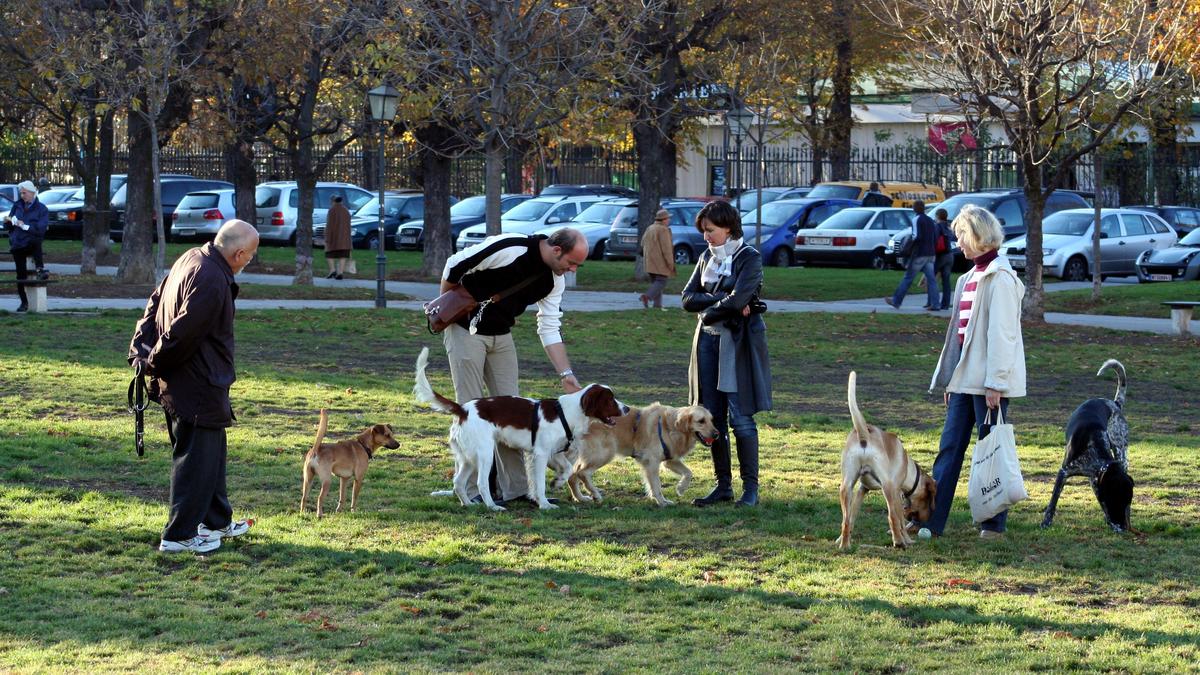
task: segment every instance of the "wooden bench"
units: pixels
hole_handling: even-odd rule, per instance
[[[22,280],[12,278],[0,279],[0,285],[12,285],[24,286],[27,291],[28,301],[28,312],[33,313],[44,313],[48,311],[47,304],[47,288],[49,284],[58,283],[54,280],[41,280],[33,277]]]
[[[1173,333],[1179,335],[1188,335],[1190,332],[1190,323],[1194,308],[1200,306],[1200,302],[1196,301],[1166,301],[1161,303],[1171,309],[1171,318],[1173,325]]]

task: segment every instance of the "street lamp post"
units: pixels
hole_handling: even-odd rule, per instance
[[[385,157],[384,149],[385,131],[387,124],[395,118],[399,92],[391,86],[382,85],[371,90],[367,94],[371,117],[379,123],[378,162],[378,191],[379,211],[377,251],[377,284],[375,306],[379,308],[386,308],[385,282],[386,274],[385,237]]]
[[[741,145],[752,121],[753,115],[740,100],[735,97],[731,101],[731,107],[726,112],[726,125],[730,134],[734,137],[735,143],[736,180],[735,185],[740,188],[743,181],[743,175],[741,157]]]

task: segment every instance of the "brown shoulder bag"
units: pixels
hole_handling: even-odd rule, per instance
[[[428,329],[433,335],[442,332],[449,326],[468,316],[479,306],[479,311],[471,323],[470,331],[473,335],[476,330],[476,324],[487,305],[509,296],[523,288],[536,279],[537,275],[531,275],[503,292],[491,296],[481,303],[476,300],[464,285],[457,285],[423,306],[427,320]]]

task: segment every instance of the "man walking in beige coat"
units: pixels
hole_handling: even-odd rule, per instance
[[[671,215],[666,209],[659,209],[652,224],[647,228],[642,241],[643,256],[645,268],[651,279],[650,287],[639,297],[644,307],[648,308],[652,301],[655,308],[662,309],[662,296],[668,279],[676,276],[676,272],[671,232],[669,226]]]

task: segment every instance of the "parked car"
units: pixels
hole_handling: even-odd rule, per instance
[[[256,214],[255,225],[263,242],[285,243],[294,247],[299,201],[299,188],[295,181],[272,181],[257,185],[255,194]],[[356,185],[339,182],[317,182],[314,196],[313,219],[314,229],[325,222],[327,212],[335,195],[343,196],[346,207],[353,213],[375,197],[372,193]]]
[[[190,178],[168,178],[160,177],[161,200],[163,224],[168,230],[174,210],[186,194],[196,191],[220,189],[225,188],[232,189],[234,184],[224,181]],[[125,219],[126,196],[128,184],[127,182],[113,195],[112,204],[114,216],[110,223],[110,237],[115,241],[122,241]]]
[[[476,195],[454,203],[450,210],[450,233],[452,242],[456,240],[464,228],[485,222],[486,199],[484,195]],[[400,228],[398,246],[402,249],[414,249],[423,250],[425,245],[424,228],[424,219],[407,222]],[[528,194],[501,194],[500,210],[502,215],[515,206],[534,197]]]
[[[0,215],[7,215],[11,210],[15,202],[4,195],[0,195]],[[0,228],[2,232],[2,236],[7,237],[8,228]]]
[[[1183,236],[1200,227],[1200,209],[1191,207],[1175,206],[1164,206],[1139,205],[1122,207],[1124,208],[1153,213],[1160,217],[1173,227],[1179,236]]]
[[[996,216],[1004,229],[1006,241],[1024,235],[1027,230],[1028,203],[1023,190],[1018,188],[1011,188],[958,194],[928,209],[927,213],[932,217],[936,209],[946,209],[951,223],[965,205],[972,204],[986,209]],[[1081,194],[1073,191],[1055,190],[1048,198],[1043,210],[1043,218],[1066,209],[1090,208],[1089,204]]]
[[[814,228],[839,211],[860,205],[858,201],[845,199],[780,199],[764,205],[762,209],[763,221],[760,244],[755,244],[766,264],[785,267],[790,266],[794,261],[794,247],[796,234],[800,228]],[[742,222],[745,242],[754,244],[757,220],[758,208],[743,215]]]
[[[589,260],[603,260],[612,225],[630,204],[630,200],[619,198],[613,198],[589,206],[568,223],[554,225],[537,231],[537,233],[549,235],[561,228],[569,226],[581,232],[587,241],[589,250]],[[632,203],[636,219],[636,199]]]
[[[793,187],[762,187],[762,201],[763,205],[782,199],[792,199],[806,197],[812,187],[791,186]],[[743,216],[756,209],[758,205],[758,188],[752,188],[744,191],[731,201]]]
[[[18,184],[0,184],[0,197],[3,197],[14,204],[18,196]]]
[[[553,184],[544,188],[538,195],[539,197],[556,196],[570,196],[593,195],[616,197],[638,197],[638,191],[624,186],[612,184]]]
[[[924,201],[928,205],[945,200],[945,193],[940,186],[916,182],[891,182],[877,181],[881,192],[893,199],[893,207],[911,207],[916,200]],[[851,199],[861,201],[869,190],[871,181],[834,181],[819,183],[806,195],[811,198],[834,199]]]
[[[72,200],[75,194],[80,192],[82,186],[77,185],[73,186],[57,186],[41,192],[38,195],[38,200],[47,206]]]
[[[72,196],[65,200],[57,203],[47,205],[49,221],[47,238],[56,239],[81,239],[82,213],[85,202],[85,190],[81,187]],[[117,193],[125,184],[127,180],[127,174],[111,174],[109,190],[110,206]],[[160,179],[175,178],[193,178],[187,174],[160,174]]]
[[[1195,281],[1200,279],[1200,228],[1191,231],[1170,248],[1143,251],[1135,261],[1135,268],[1139,282],[1188,280]]]
[[[199,238],[206,239],[214,238],[221,225],[227,220],[236,217],[235,190],[231,188],[193,192],[184,196],[175,209],[172,218],[168,241],[177,241]]]
[[[697,201],[683,200],[663,200],[660,205],[672,215],[669,224],[672,237],[673,254],[677,265],[693,264],[707,246],[702,235],[695,227],[696,216],[705,203]],[[635,259],[641,248],[637,227],[637,201],[631,201],[612,225],[605,253],[605,260],[624,259]]]
[[[531,234],[551,225],[566,223],[590,206],[610,197],[594,195],[581,195],[579,196],[557,196],[539,197],[525,201],[508,211],[501,220],[501,233]],[[481,242],[486,236],[486,224],[478,224],[463,229],[456,241],[456,250],[461,250]]]
[[[827,264],[872,267],[876,269],[886,269],[884,250],[889,238],[899,231],[911,228],[915,215],[911,209],[892,207],[856,207],[844,209],[834,214],[814,228],[801,229],[797,231],[795,241],[795,259],[800,264],[823,263]]]
[[[1128,209],[1101,209],[1100,276],[1129,276],[1137,273],[1135,263],[1145,251],[1168,249],[1176,244],[1178,237],[1166,222],[1156,215]],[[1043,220],[1043,274],[1071,281],[1084,281],[1094,274],[1092,252],[1092,230],[1095,213],[1092,209],[1072,209],[1053,214]],[[1020,237],[1009,242],[1002,250],[1014,268],[1019,271],[1026,267],[1026,237]]]
[[[402,225],[424,217],[424,193],[413,190],[387,191],[385,195],[384,248],[396,249],[398,230]],[[356,248],[374,250],[378,245],[379,213],[379,201],[376,196],[359,206],[357,212],[351,208],[352,214],[350,226],[352,247]],[[314,225],[314,245],[324,246],[325,221],[318,225]],[[449,197],[452,205],[457,203],[457,198]]]

